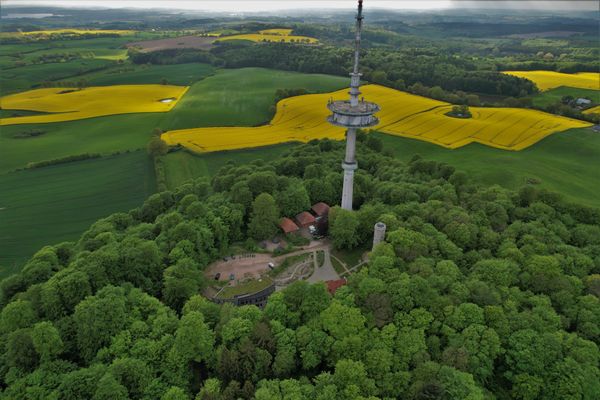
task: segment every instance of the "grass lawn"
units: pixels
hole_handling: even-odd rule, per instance
[[[241,295],[254,293],[264,289],[270,286],[273,282],[270,278],[266,277],[262,277],[262,278],[254,280],[249,281],[232,287],[227,287],[219,293],[218,298],[228,299],[237,296]]]
[[[280,264],[273,269],[268,272],[269,276],[275,277],[281,273],[287,268],[305,261],[310,257],[311,253],[307,252],[308,253],[303,253],[285,258]]]
[[[571,95],[570,96],[577,98],[582,97],[591,99],[595,104],[600,104],[600,90],[585,89],[562,86],[539,93],[532,98],[534,106],[545,107],[551,104],[556,103],[561,101],[562,97]]]
[[[350,250],[332,250],[332,254],[346,264],[347,268],[349,269],[353,267],[358,264],[361,260],[362,255],[367,249],[363,247]]]
[[[0,175],[0,257],[0,278],[19,270],[24,262],[35,252],[45,245],[77,239],[85,229],[98,219],[120,211],[125,211],[138,206],[151,194],[155,191],[155,178],[151,160],[143,150],[132,153],[64,164]]]
[[[202,176],[211,177],[217,173],[219,169],[231,161],[239,165],[259,159],[269,161],[278,157],[286,150],[294,146],[288,143],[272,146],[242,150],[229,151],[201,154],[196,155],[184,150],[176,152],[170,153],[164,157],[166,174],[167,185],[169,189],[173,189],[191,179],[197,178]]]
[[[331,258],[331,262],[334,269],[338,274],[338,275],[342,276],[342,275],[347,273],[347,271],[343,266],[336,258],[332,257]]]
[[[169,130],[199,127],[228,126],[254,126],[263,124],[268,122],[272,116],[270,108],[274,103],[276,90],[280,88],[303,88],[313,92],[327,92],[345,88],[348,84],[348,78],[317,74],[307,74],[273,70],[261,68],[241,68],[243,69],[220,70],[214,75],[194,84],[162,122],[161,127],[164,131]]]
[[[383,141],[385,149],[390,149],[400,159],[407,161],[415,154],[419,154],[425,158],[445,162],[468,173],[474,178],[486,185],[497,184],[514,190],[525,184],[527,178],[536,178],[541,181],[539,186],[562,194],[569,200],[590,206],[600,207],[600,134],[589,128],[583,128],[552,134],[529,148],[516,152],[501,150],[478,144],[470,144],[459,149],[451,150],[422,141],[381,134],[377,134]]]
[[[325,254],[323,250],[319,250],[318,252],[317,250],[317,263],[318,267],[322,267],[324,264],[325,258]]]

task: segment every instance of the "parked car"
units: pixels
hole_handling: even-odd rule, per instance
[[[274,269],[275,266],[274,263],[270,262],[269,261],[268,266],[270,269]]]
[[[230,259],[227,257],[223,257],[223,261],[227,261]]]
[[[231,273],[229,276],[229,280],[233,281],[235,278],[235,274]]]
[[[219,280],[221,275],[221,273],[216,273],[214,277],[215,280]]]

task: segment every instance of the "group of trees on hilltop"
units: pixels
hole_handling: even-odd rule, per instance
[[[535,85],[530,81],[520,78],[501,74],[494,70],[484,69],[475,61],[429,51],[409,50],[402,51],[370,49],[361,55],[361,71],[365,80],[404,90],[408,86],[418,83],[428,87],[438,86],[447,91],[463,91],[508,96],[524,96],[536,91]],[[252,66],[288,70],[311,73],[323,73],[339,75],[345,75],[350,71],[352,59],[352,50],[348,48],[339,48],[328,46],[301,46],[277,43],[231,48],[214,48],[211,52],[221,59],[226,67],[235,68]]]
[[[370,136],[358,135],[359,165],[355,179],[355,212],[332,208],[330,214],[330,241],[339,249],[369,247],[375,221],[387,223],[387,239],[371,253],[368,263],[331,296],[324,285],[298,282],[271,296],[265,309],[214,304],[199,294],[206,284],[201,271],[234,243],[271,235],[268,224],[317,200],[339,204],[343,143],[324,140],[296,146],[275,161],[223,166],[210,183],[202,179],[150,196],[140,208],[99,220],[76,242],[44,247],[27,262],[22,271],[0,282],[0,397],[10,399],[161,399],[165,400],[378,399],[596,399],[600,389],[600,211],[563,202],[557,195],[526,186],[517,192],[474,184],[466,175],[450,166],[416,157],[406,164],[381,153],[381,144]]]
[[[458,93],[459,100],[452,97],[457,92],[466,92],[518,97],[534,93],[537,89],[533,83],[525,79],[498,73],[487,65],[483,66],[472,60],[454,57],[429,51],[406,50],[402,51],[370,49],[361,55],[361,71],[365,80],[403,90],[415,85],[420,85],[429,88],[437,87],[446,92],[436,98],[452,101],[458,101],[466,95]],[[352,53],[351,48],[340,48],[329,46],[303,46],[287,43],[262,43],[258,45],[247,43],[228,43],[224,42],[209,51],[190,49],[172,49],[150,52],[141,52],[134,49],[129,49],[129,57],[135,64],[172,64],[192,62],[206,62],[229,68],[260,67],[311,73],[321,73],[346,76],[351,67]]]

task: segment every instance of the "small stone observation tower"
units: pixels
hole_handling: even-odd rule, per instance
[[[382,222],[377,222],[374,227],[373,244],[372,250],[374,250],[376,246],[377,245],[385,240],[386,229],[386,225]]]
[[[353,194],[353,184],[354,172],[357,168],[357,164],[355,156],[356,138],[356,133],[357,129],[369,127],[377,125],[379,121],[373,114],[380,110],[379,106],[374,103],[367,102],[362,98],[358,100],[361,93],[359,89],[361,73],[359,73],[359,58],[362,23],[363,18],[362,13],[362,6],[363,0],[358,0],[358,12],[356,18],[356,30],[354,60],[353,72],[351,73],[350,100],[329,101],[327,107],[333,113],[328,118],[328,122],[334,125],[347,128],[346,137],[346,147],[345,158],[341,165],[344,171],[342,202],[341,207],[346,210],[352,210]]]

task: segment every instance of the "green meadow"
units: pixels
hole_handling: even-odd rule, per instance
[[[571,96],[575,98],[588,98],[597,104],[600,104],[600,90],[585,89],[562,86],[542,92],[533,97],[532,100],[534,105],[540,107],[544,107],[561,101],[564,96]]]

